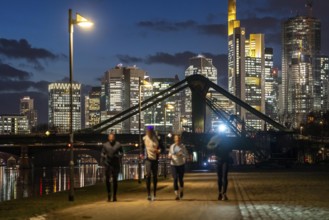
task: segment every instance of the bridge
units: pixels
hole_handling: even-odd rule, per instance
[[[183,133],[183,142],[188,146],[189,150],[195,152],[200,155],[204,155],[208,152],[205,147],[213,133],[205,133],[205,128],[206,106],[209,106],[212,111],[222,120],[228,125],[233,135],[226,138],[230,143],[233,150],[242,151],[248,151],[252,152],[258,161],[269,159],[275,154],[283,158],[287,157],[296,158],[296,150],[301,142],[306,141],[296,139],[296,135],[291,131],[285,127],[228,92],[224,89],[201,75],[192,75],[151,97],[141,102],[141,110],[143,111],[186,89],[190,89],[192,96],[192,133]],[[70,139],[68,134],[54,134],[48,135],[43,134],[39,135],[4,135],[0,136],[0,152],[23,157],[39,157],[48,158],[54,152],[60,152],[61,155],[67,155],[68,145]],[[75,137],[74,150],[76,154],[85,153],[93,156],[98,162],[101,143],[105,142],[107,135],[103,133],[117,124],[139,113],[139,106],[137,105],[123,111],[111,118],[103,121],[97,125],[91,128],[75,132],[74,137]],[[242,119],[235,115],[231,115],[223,110],[215,101],[206,96],[210,89],[216,91],[261,120],[275,129],[271,131],[255,131],[254,129],[247,127]],[[137,153],[138,135],[130,134],[118,134],[117,138],[125,147],[125,152]]]

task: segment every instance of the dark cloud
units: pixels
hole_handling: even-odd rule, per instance
[[[137,26],[150,29],[157,31],[166,32],[178,31],[190,28],[196,26],[196,22],[192,20],[190,20],[179,22],[170,22],[163,20],[159,21],[141,21],[137,23]]]
[[[28,72],[17,69],[7,64],[1,64],[0,62],[0,79],[3,80],[26,80],[30,78],[32,74],[28,73]]]
[[[188,30],[188,29],[197,31],[200,33],[208,35],[215,35],[226,36],[227,30],[226,25],[222,24],[198,24],[196,21],[190,20],[178,22],[170,22],[162,20],[160,21],[142,21],[136,24],[140,27],[149,29],[154,31],[167,32],[174,32]]]
[[[127,55],[117,55],[117,59],[118,58],[120,62],[125,63],[138,63],[143,61],[143,59],[141,58],[136,57]]]
[[[42,64],[41,65],[40,60],[44,60],[48,59],[52,60],[59,59],[57,58],[64,56],[62,55],[59,56],[45,49],[41,48],[33,48],[29,42],[25,39],[16,40],[10,39],[0,38],[0,55],[2,55],[8,58],[20,59],[24,59],[30,63],[32,63],[34,67],[34,69],[39,70],[43,70],[44,68]]]
[[[44,83],[42,82],[36,82],[25,80],[20,81],[8,80],[0,80],[0,93],[18,92],[29,91],[34,91],[47,92],[47,90],[44,90]]]
[[[32,74],[22,70],[17,69],[7,64],[0,63],[0,93],[13,92],[30,91],[34,91],[47,92],[47,86],[48,82],[44,81],[35,82],[30,80],[32,75]]]
[[[149,64],[153,64],[157,63],[170,65],[177,66],[187,66],[188,62],[188,59],[196,55],[195,53],[188,51],[187,51],[179,53],[171,54],[163,52],[159,52],[153,55],[149,55],[145,60],[145,63]]]

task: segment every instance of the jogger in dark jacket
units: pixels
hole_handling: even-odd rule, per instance
[[[213,149],[217,158],[217,162],[218,190],[219,191],[218,200],[228,200],[227,194],[228,178],[228,172],[229,166],[231,159],[230,154],[231,150],[227,142],[224,137],[224,135],[216,135],[209,141],[208,146],[209,149]]]
[[[111,133],[108,136],[108,142],[104,143],[102,148],[101,155],[102,163],[104,164],[105,168],[106,184],[108,196],[108,201],[110,202],[111,200],[116,203],[117,199],[116,195],[117,193],[118,179],[118,175],[120,171],[120,160],[123,154],[123,151],[121,145],[118,141],[115,140],[115,134]],[[111,178],[112,176],[113,184],[113,199],[110,197],[112,196],[111,191],[112,193],[111,186]]]

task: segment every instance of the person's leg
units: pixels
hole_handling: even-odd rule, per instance
[[[171,166],[172,168],[173,183],[174,191],[176,196],[176,200],[179,199],[178,186],[178,177],[177,166]]]
[[[153,193],[155,199],[156,196],[157,186],[158,170],[158,161],[152,161],[152,170],[153,180],[154,191]]]
[[[108,201],[112,200],[111,199],[111,184],[110,180],[111,176],[111,170],[110,166],[106,166],[105,169],[105,178],[107,191],[108,197]]]
[[[112,174],[113,176],[112,175],[113,181],[113,200],[114,202],[117,201],[117,196],[116,198],[117,193],[118,183],[118,176],[120,168],[120,166],[118,165],[116,165],[113,170]]]
[[[222,169],[222,180],[223,178],[222,182],[223,188],[222,194],[223,192],[223,198],[221,199],[226,200],[228,199],[226,194],[227,190],[228,182],[228,164],[226,161],[224,164],[223,162]]]
[[[223,172],[221,171],[223,171],[222,167],[223,163],[217,163],[217,175],[218,191],[219,193],[218,200],[222,200],[222,187],[223,183],[222,180],[223,176]]]
[[[151,161],[147,160],[145,160],[145,172],[146,184],[148,196],[149,201],[151,198]]]
[[[179,166],[179,170],[178,175],[180,186],[180,198],[183,198],[184,194],[183,192],[184,188],[184,177],[185,169],[185,165],[181,165],[183,166]]]

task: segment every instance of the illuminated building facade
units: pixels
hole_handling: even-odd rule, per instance
[[[282,83],[283,113],[287,119],[291,119],[291,121],[286,121],[293,127],[298,127],[306,118],[308,112],[321,110],[321,91],[320,62],[321,32],[321,24],[319,20],[313,17],[300,16],[296,16],[285,21],[282,26]]]
[[[327,56],[321,56],[320,60],[321,82],[321,108],[323,112],[325,112],[329,110],[329,57]]]
[[[245,34],[245,28],[240,27],[240,21],[236,19],[236,0],[228,0],[228,91],[240,99],[244,101],[245,99],[245,43],[246,39]],[[235,114],[239,115],[241,118],[245,118],[245,110],[237,105],[235,105]]]
[[[70,129],[70,83],[52,83],[48,85],[48,119],[49,127],[56,130],[59,133],[68,133]],[[77,83],[73,83],[72,87],[73,109],[73,130],[81,130],[81,84]]]
[[[1,115],[0,116],[0,134],[6,134],[10,135],[17,134],[29,134],[30,132],[29,121],[26,115],[25,115],[3,114]]]
[[[278,91],[278,69],[273,67],[273,49],[271,48],[265,48],[265,111],[266,115],[270,117],[275,120],[278,120],[278,107],[279,103],[278,100],[279,96]]]
[[[101,112],[101,119],[102,121],[112,117],[116,115],[122,111],[131,107],[139,104],[139,89],[140,81],[144,79],[146,75],[145,71],[140,69],[135,66],[129,67],[124,67],[120,64],[115,67],[116,68],[111,69],[106,72],[102,81],[101,96],[102,105]],[[139,133],[139,115],[137,114],[109,129],[109,131],[120,133]],[[142,112],[141,121],[141,127],[144,128],[144,112]],[[144,89],[142,85],[141,99],[143,100],[144,94]]]
[[[22,115],[26,115],[29,122],[29,126],[30,130],[35,127],[37,126],[37,111],[38,110],[34,109],[34,99],[32,99],[28,96],[26,96],[21,99],[20,100],[20,114]]]
[[[152,125],[157,131],[162,132],[166,131],[169,132],[179,132],[179,121],[181,117],[181,112],[182,92],[180,92],[151,107],[146,110],[144,115],[145,121],[146,126]],[[172,78],[153,78],[150,80],[151,86],[144,88],[145,99],[149,98],[154,95],[155,95],[180,81],[177,75]],[[164,112],[166,108],[166,128],[164,128],[165,123],[164,122],[165,116]],[[170,107],[165,108],[166,105]]]
[[[265,82],[264,78],[265,64],[265,59],[264,54],[265,50],[264,45],[264,34],[250,34],[249,40],[246,40],[245,47],[245,102],[257,110],[264,113],[265,111]],[[256,129],[263,129],[263,121],[247,111],[245,119],[247,125],[251,126]]]
[[[247,38],[245,28],[240,27],[240,21],[236,19],[236,0],[228,0],[228,91],[260,112],[265,113],[265,49],[264,34],[251,34]],[[256,129],[263,129],[264,125],[262,121],[239,106],[234,103],[234,113],[242,119],[245,120],[248,125],[253,127]]]
[[[100,123],[101,119],[101,104],[100,106],[101,98],[101,87],[92,87],[91,90],[87,96],[85,96],[85,128],[89,128]]]

